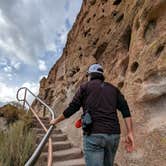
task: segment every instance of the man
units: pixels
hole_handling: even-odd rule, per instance
[[[69,105],[60,116],[50,122],[50,124],[55,124],[55,125],[66,118],[68,118],[81,108],[82,105],[84,114],[88,108],[92,119],[92,123],[90,133],[86,134],[84,131],[83,141],[84,151],[86,166],[113,166],[114,158],[118,147],[120,136],[120,127],[118,118],[117,113],[117,109],[122,113],[126,126],[127,130],[127,134],[125,142],[126,144],[126,149],[128,152],[132,152],[134,148],[134,142],[131,117],[128,105],[124,97],[118,89],[111,84],[104,81],[103,69],[100,64],[94,64],[89,67],[87,74],[88,74],[88,82],[80,86],[79,90],[76,93],[73,99]]]

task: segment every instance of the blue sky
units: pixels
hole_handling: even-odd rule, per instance
[[[0,104],[8,102],[15,100],[15,97],[17,89],[22,86],[26,86],[31,89],[34,93],[38,94],[39,81],[43,76],[47,75],[50,69],[56,61],[61,55],[63,49],[65,45],[67,34],[71,28],[80,9],[82,2],[82,0],[24,0],[0,0]]]

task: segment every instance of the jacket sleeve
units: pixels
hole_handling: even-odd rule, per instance
[[[76,112],[79,110],[82,105],[84,94],[84,90],[83,86],[80,86],[80,87],[73,98],[68,107],[64,110],[63,114],[65,118],[69,118],[71,116]]]
[[[117,108],[122,114],[123,118],[131,117],[130,111],[128,105],[127,101],[125,99],[123,94],[118,90],[117,104]]]

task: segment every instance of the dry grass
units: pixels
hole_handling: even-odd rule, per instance
[[[0,108],[0,117],[2,117],[6,119],[7,120],[8,130],[4,131],[5,132],[0,133],[0,166],[23,166],[32,153],[34,149],[35,145],[36,137],[31,128],[32,123],[32,119],[30,114],[28,114],[22,109],[17,107],[10,104],[8,104]]]
[[[0,134],[0,165],[7,166],[21,166],[25,164],[25,162],[29,157],[32,153],[34,149],[35,145],[35,136],[33,132],[25,126],[25,122],[21,121],[19,121],[10,126],[8,131]]]

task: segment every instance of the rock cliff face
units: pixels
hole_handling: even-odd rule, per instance
[[[166,0],[122,0],[118,5],[113,5],[113,0],[84,0],[80,13],[79,13],[71,31],[69,32],[67,42],[61,57],[50,71],[47,78],[43,78],[40,83],[40,91],[39,96],[56,111],[57,115],[61,113],[68,104],[81,83],[86,80],[85,74],[89,65],[96,62],[104,65],[106,80],[119,87],[128,101],[133,117],[136,142],[136,151],[132,154],[128,154],[124,153],[124,148],[121,142],[116,159],[119,166],[141,166],[158,165],[163,166],[166,161],[165,157],[166,139],[166,54]],[[64,122],[60,124],[61,128],[68,133],[72,141],[77,145],[81,145],[81,130],[74,128],[74,120],[80,117],[81,111],[80,111]],[[32,105],[38,110],[42,110],[42,108],[35,100]],[[125,132],[121,115],[119,115],[122,125],[122,140]]]

